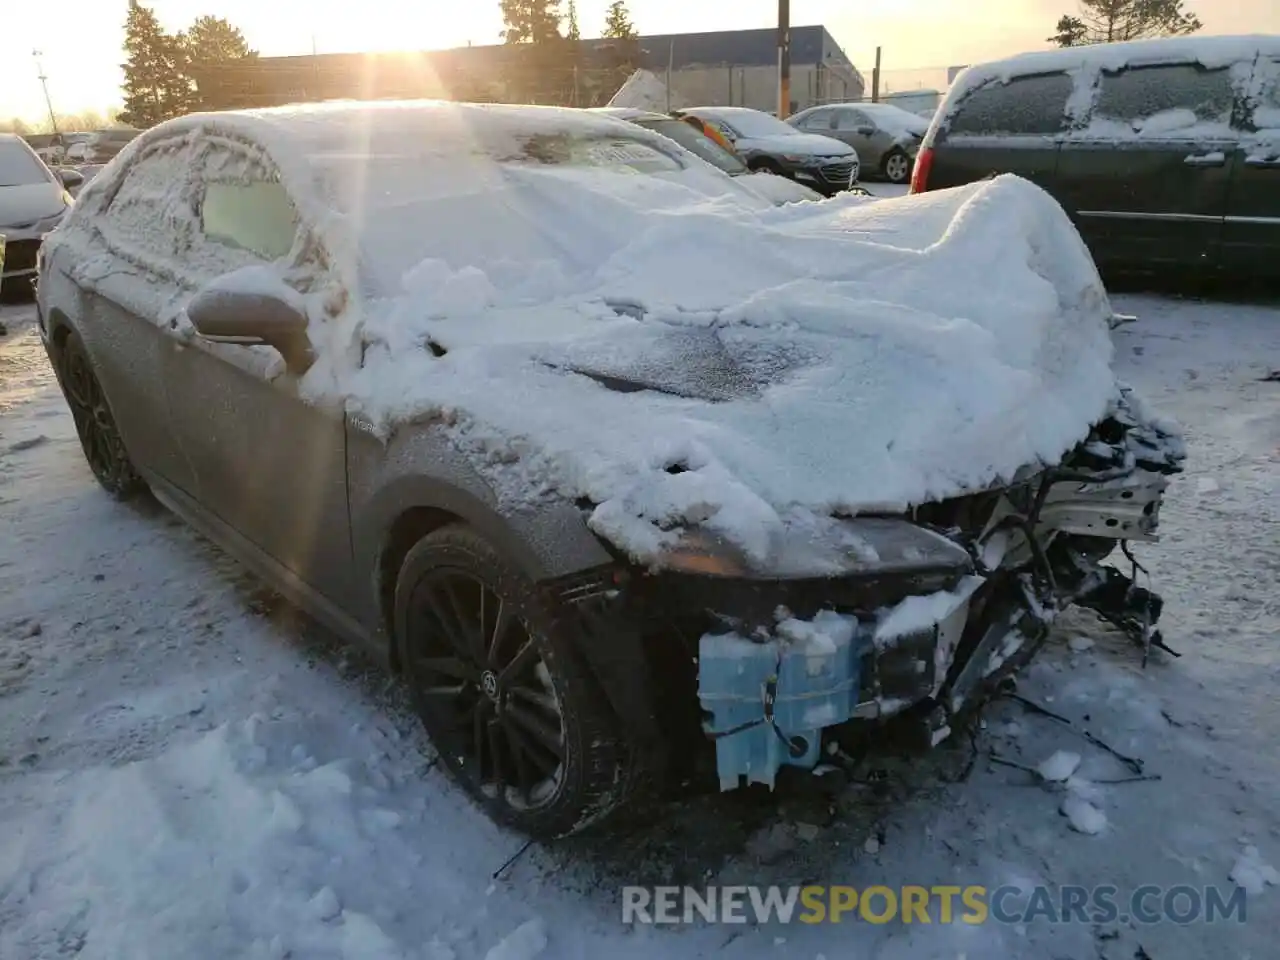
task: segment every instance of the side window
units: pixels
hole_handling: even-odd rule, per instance
[[[1116,122],[1126,125],[1136,132],[1151,135],[1171,133],[1206,124],[1220,124],[1225,128],[1230,124],[1234,95],[1230,68],[1206,69],[1196,64],[1171,64],[1129,68],[1115,73],[1104,73],[1092,113],[1093,121]]]
[[[1066,106],[1073,89],[1073,80],[1065,74],[1058,73],[1019,77],[1008,83],[992,82],[973,91],[964,98],[950,120],[948,136],[1021,135],[1052,135],[1062,132],[1066,126]]]
[[[286,256],[292,248],[297,228],[297,214],[282,184],[274,180],[261,179],[242,182],[213,180],[207,182],[201,209],[201,226],[204,237],[219,244],[252,254],[264,260],[275,260]]]
[[[196,178],[188,143],[183,138],[156,144],[132,163],[97,219],[107,240],[126,252],[144,256],[155,255],[169,262],[190,249],[197,231],[195,215]]]
[[[1273,131],[1280,130],[1280,59],[1264,59],[1258,61],[1253,75],[1249,99],[1252,113],[1251,122],[1254,129]]]
[[[831,128],[833,118],[835,114],[834,110],[825,108],[816,110],[806,116],[800,125],[803,129],[810,130],[827,130]]]
[[[847,109],[839,112],[838,120],[836,128],[842,131],[853,131],[860,127],[867,126],[875,126],[871,119],[862,111],[854,109]]]

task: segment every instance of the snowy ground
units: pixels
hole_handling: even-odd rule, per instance
[[[115,505],[93,483],[33,329],[31,307],[3,307],[0,343],[0,957],[185,958],[487,958],[724,958],[1140,960],[1259,960],[1275,956],[1280,889],[1249,897],[1247,924],[950,925],[622,928],[618,889],[625,883],[1019,884],[1224,885],[1247,844],[1280,865],[1280,704],[1273,693],[1280,678],[1280,384],[1258,379],[1280,364],[1280,307],[1122,295],[1115,306],[1142,319],[1116,333],[1121,371],[1189,429],[1190,471],[1173,486],[1164,516],[1165,542],[1141,554],[1166,597],[1165,636],[1183,659],[1156,658],[1145,673],[1127,645],[1086,617],[1074,617],[1022,689],[1144,761],[1162,780],[1100,785],[1129,771],[1072,732],[1007,701],[990,708],[973,775],[962,781],[967,743],[914,764],[877,760],[880,776],[849,785],[830,803],[733,794],[691,801],[625,841],[530,850],[496,880],[492,876],[522,842],[496,829],[434,768],[396,687],[283,609],[230,561],[153,504]],[[989,752],[1033,766],[1062,749],[1084,758],[1070,789],[1036,786],[1023,771],[991,763]],[[1070,798],[1076,826],[1102,826],[1098,836],[1077,832],[1059,811]]]

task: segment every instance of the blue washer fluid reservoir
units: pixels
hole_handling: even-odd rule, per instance
[[[871,645],[870,631],[861,627],[854,617],[823,610],[812,621],[783,620],[767,643],[754,641],[735,633],[702,636],[699,647],[699,697],[702,709],[711,715],[703,729],[716,740],[717,766],[722,791],[739,788],[742,779],[774,786],[777,770],[784,764],[812,769],[819,761],[822,729],[851,719],[859,700],[861,656]]]

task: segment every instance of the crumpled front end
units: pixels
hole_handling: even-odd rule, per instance
[[[1088,607],[1126,631],[1146,650],[1164,644],[1154,626],[1160,615],[1159,598],[1104,561],[1119,543],[1130,558],[1128,541],[1156,541],[1160,507],[1169,476],[1180,471],[1186,454],[1177,431],[1147,417],[1129,390],[1122,390],[1107,416],[1073,452],[1055,467],[1027,472],[1006,486],[915,509],[907,519],[917,529],[943,537],[968,559],[947,569],[944,583],[919,579],[894,602],[868,608],[874,590],[852,604],[813,596],[774,608],[771,625],[724,614],[722,628],[703,633],[698,645],[698,695],[705,733],[715,741],[717,770],[722,789],[732,789],[744,781],[772,784],[783,764],[813,769],[832,730],[850,722],[898,719],[915,723],[921,740],[933,746],[949,737],[958,718],[1001,680],[1023,668],[1043,644],[1056,617],[1072,603]],[[900,572],[879,578],[886,597],[913,575]],[[853,525],[875,522],[861,517]]]

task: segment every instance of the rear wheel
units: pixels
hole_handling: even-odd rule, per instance
[[[882,162],[882,173],[889,182],[895,184],[907,183],[910,179],[912,171],[912,162],[909,156],[903,151],[895,148],[887,154]]]
[[[98,483],[116,499],[127,500],[147,488],[129,457],[103,390],[92,369],[87,352],[78,335],[72,331],[66,338],[59,352],[60,382],[73,417],[84,455]]]
[[[568,835],[602,819],[626,798],[630,760],[609,706],[572,645],[556,628],[556,618],[529,581],[476,532],[458,524],[431,533],[410,550],[399,574],[395,598],[396,631],[401,661],[424,726],[447,769],[495,820],[540,840]]]

